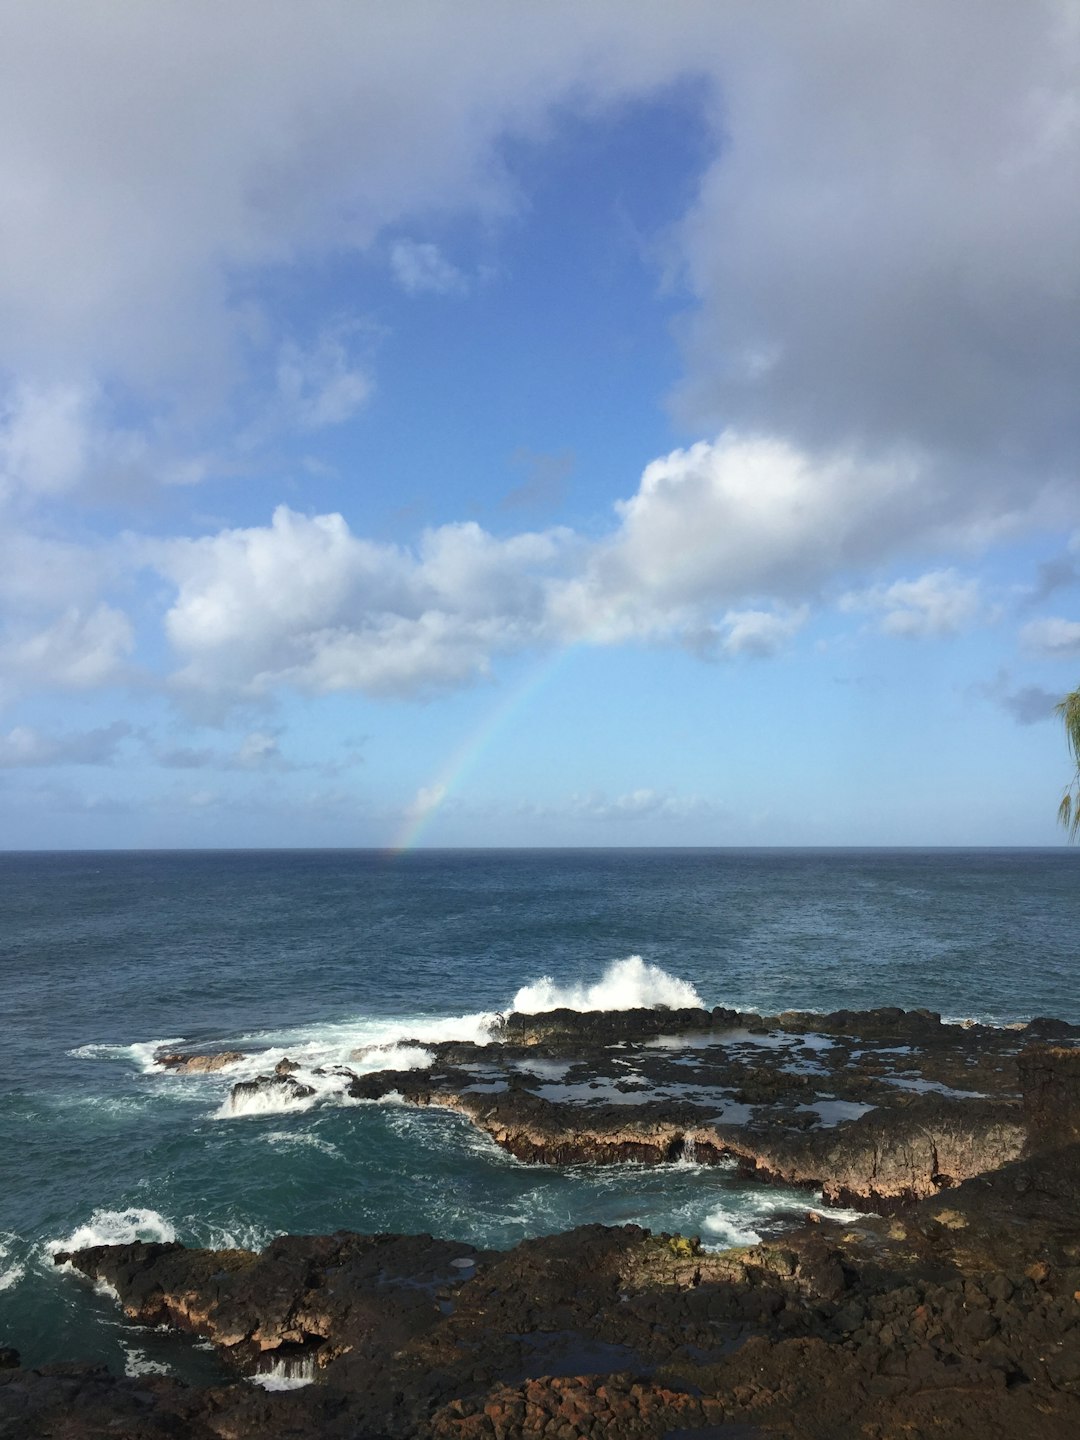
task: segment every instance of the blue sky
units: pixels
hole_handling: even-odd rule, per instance
[[[1072,3],[666,4],[369,4],[330,0],[72,6],[0,4],[0,846],[1050,844],[1069,765],[1052,703],[1080,681],[1080,106],[1080,25]]]

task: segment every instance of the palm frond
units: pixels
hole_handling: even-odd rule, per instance
[[[1055,713],[1061,717],[1065,728],[1068,747],[1079,769],[1080,767],[1080,689],[1066,695],[1055,707]]]
[[[1065,730],[1068,749],[1076,765],[1076,776],[1063,795],[1058,810],[1058,822],[1067,831],[1070,840],[1075,841],[1080,833],[1080,689],[1066,695],[1055,707],[1055,712],[1062,720]]]

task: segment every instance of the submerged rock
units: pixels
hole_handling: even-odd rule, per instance
[[[269,1112],[292,1105],[300,1105],[317,1094],[314,1088],[299,1081],[289,1072],[276,1071],[272,1074],[261,1074],[249,1080],[239,1082],[232,1087],[228,1104],[229,1111],[235,1114]]]

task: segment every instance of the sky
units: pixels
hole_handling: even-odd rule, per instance
[[[1080,680],[1080,4],[1071,0],[470,0],[226,0],[0,1],[0,849],[282,846],[1051,845],[1070,765],[1053,704]]]

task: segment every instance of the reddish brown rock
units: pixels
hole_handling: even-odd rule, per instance
[[[194,1074],[215,1072],[241,1061],[246,1058],[245,1053],[234,1051],[226,1051],[209,1054],[186,1055],[178,1053],[165,1053],[155,1057],[156,1063],[179,1074]]]

